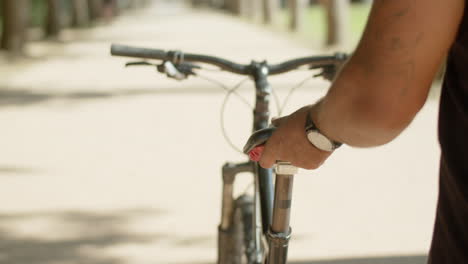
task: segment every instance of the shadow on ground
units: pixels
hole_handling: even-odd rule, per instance
[[[221,87],[211,83],[200,86],[193,86],[189,84],[177,84],[173,87],[162,88],[157,86],[157,81],[155,81],[155,86],[147,87],[140,87],[136,89],[126,89],[106,90],[100,91],[88,89],[72,90],[70,88],[69,92],[63,92],[24,88],[14,88],[0,87],[0,108],[9,107],[22,107],[31,106],[48,103],[52,101],[57,102],[82,102],[94,100],[101,100],[128,97],[148,96],[155,95],[188,94],[226,94],[231,87]],[[430,100],[438,100],[440,93],[440,85],[435,85],[428,97]],[[284,86],[275,86],[275,90],[288,90],[292,87]],[[321,85],[314,85],[314,91],[317,88],[324,89]],[[244,90],[253,90],[250,86]],[[234,96],[237,96],[236,92],[233,92]],[[64,87],[63,91],[68,91]],[[252,84],[244,84],[248,86]]]
[[[176,237],[167,233],[133,232],[128,229],[128,224],[142,217],[164,217],[167,212],[157,209],[150,209],[145,208],[108,212],[76,211],[40,212],[5,214],[0,214],[0,264],[27,264],[31,263],[40,264],[71,263],[102,264],[119,264],[125,262],[121,259],[106,253],[106,249],[122,245],[141,245],[163,241],[181,246],[197,245],[201,242],[213,239],[201,237]]]
[[[138,235],[125,232],[125,224],[138,216],[150,214],[160,215],[163,211],[157,210],[129,210],[119,212],[107,213],[85,212],[76,211],[54,212],[25,213],[21,214],[0,214],[0,222],[5,223],[0,230],[0,263],[17,264],[34,263],[38,264],[61,263],[117,264],[121,263],[118,258],[108,257],[97,254],[93,254],[94,250],[98,252],[108,247],[126,243],[146,243],[161,238],[155,235]],[[66,235],[61,238],[56,238],[33,236],[17,231],[18,225],[44,225],[44,221],[52,227],[51,231],[60,235],[72,231],[75,235]]]
[[[108,99],[120,96],[134,96],[146,94],[151,94],[152,90],[134,90],[110,92],[90,91],[86,91],[63,93],[48,91],[37,91],[26,89],[0,89],[0,107],[19,106],[28,106],[45,103],[53,100],[64,101],[80,101],[85,100]]]
[[[208,86],[205,87],[158,88],[136,89],[126,90],[121,89],[113,91],[97,91],[89,90],[65,92],[59,92],[42,90],[22,89],[2,89],[0,86],[0,108],[9,107],[22,107],[31,106],[48,103],[52,101],[57,102],[63,102],[67,103],[72,102],[82,102],[86,101],[111,99],[125,97],[132,97],[152,95],[177,94],[188,94],[192,93],[201,94],[207,94],[226,93],[221,89]]]
[[[372,257],[352,258],[340,259],[318,260],[291,261],[288,261],[288,264],[427,264],[427,256],[423,255],[412,255],[410,256],[392,256]],[[201,264],[209,264],[207,263],[198,263]]]
[[[36,172],[37,174],[37,170],[31,168],[18,166],[6,165],[1,165],[0,163],[0,176],[11,175],[19,175],[28,174],[34,172]]]
[[[427,256],[423,255],[414,255],[412,256],[386,256],[380,257],[358,258],[341,259],[325,260],[298,261],[291,261],[290,264],[427,264]]]

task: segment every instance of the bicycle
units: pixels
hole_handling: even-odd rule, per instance
[[[285,264],[287,260],[288,244],[291,236],[290,215],[293,179],[293,175],[297,173],[297,169],[289,163],[284,161],[278,161],[275,166],[275,184],[273,185],[273,170],[260,167],[257,162],[261,154],[263,145],[273,133],[275,128],[269,125],[270,112],[269,107],[272,90],[267,78],[270,75],[282,74],[308,65],[309,69],[322,69],[321,73],[314,76],[332,80],[339,68],[347,59],[346,54],[340,53],[329,56],[318,56],[306,57],[289,60],[279,64],[269,65],[266,61],[260,62],[253,61],[247,65],[238,64],[228,60],[212,56],[154,49],[142,48],[113,44],[111,48],[111,55],[145,59],[152,59],[162,61],[159,65],[145,61],[129,62],[126,66],[144,65],[149,66],[155,66],[160,73],[165,74],[170,78],[178,80],[186,80],[189,76],[196,75],[197,70],[203,69],[199,63],[213,65],[222,70],[236,74],[250,76],[255,83],[256,95],[254,112],[253,133],[242,151],[250,157],[249,161],[242,163],[226,163],[222,168],[222,177],[223,181],[222,194],[221,223],[218,227],[218,264],[241,264],[245,259],[248,264]],[[243,194],[238,197],[233,197],[234,182],[237,174],[243,172],[251,172],[254,177],[254,196]]]

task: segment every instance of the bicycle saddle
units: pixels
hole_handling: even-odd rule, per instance
[[[249,155],[249,158],[254,161],[259,161],[261,157],[261,155],[263,151],[264,145],[266,142],[272,135],[276,129],[277,128],[272,126],[267,128],[266,128],[255,131],[249,138],[246,144],[243,149],[244,153]]]

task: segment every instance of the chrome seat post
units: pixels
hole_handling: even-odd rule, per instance
[[[268,232],[269,251],[267,261],[268,264],[285,264],[287,260],[288,246],[291,234],[290,221],[290,216],[292,196],[293,179],[298,170],[297,167],[293,166],[289,163],[279,161],[276,165],[275,169],[276,175],[273,214],[272,223]]]

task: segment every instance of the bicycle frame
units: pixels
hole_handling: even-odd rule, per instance
[[[249,162],[236,164],[228,163],[223,166],[222,173],[223,171],[222,210],[221,223],[219,229],[219,243],[223,243],[223,232],[229,231],[234,208],[233,185],[237,174],[243,172],[251,172],[254,176],[254,186],[255,192],[254,197],[255,201],[254,212],[254,248],[248,251],[252,252],[252,256],[248,256],[249,263],[261,264],[265,258],[265,253],[262,247],[262,235],[268,236],[271,235],[270,228],[272,224],[273,206],[273,174],[272,169],[265,169],[259,166],[258,163]],[[255,84],[256,92],[256,96],[254,112],[253,132],[268,127],[270,117],[269,106],[271,94],[271,87],[267,79],[269,72],[266,62],[252,62],[252,76]],[[218,257],[218,263],[221,264],[228,260],[223,259],[225,247],[219,247]],[[278,260],[286,260],[287,247],[285,251],[276,253],[274,258]],[[273,263],[286,263],[274,261]]]
[[[298,169],[285,162],[278,162],[275,168],[276,176],[275,190],[273,190],[273,169],[265,169],[251,161],[242,163],[226,163],[222,168],[222,178],[223,182],[221,220],[218,230],[218,264],[225,264],[232,263],[229,252],[231,238],[233,234],[232,224],[235,206],[235,200],[233,192],[236,175],[243,172],[251,172],[254,176],[254,191],[253,236],[254,240],[252,244],[245,245],[249,264],[263,264],[266,259],[266,264],[286,264],[288,244],[291,233],[289,226],[293,176]],[[182,66],[185,61],[203,63],[214,65],[223,70],[237,74],[250,76],[254,81],[256,92],[253,127],[254,132],[268,127],[270,116],[269,107],[272,90],[268,80],[268,76],[288,72],[302,66],[307,66],[311,69],[320,68],[324,71],[320,75],[327,79],[331,80],[336,72],[336,68],[346,60],[347,55],[338,53],[333,56],[322,56],[306,57],[290,60],[274,65],[269,65],[265,62],[253,62],[249,65],[238,64],[225,59],[206,55],[183,53],[179,51],[166,51],[157,49],[139,48],[114,44],[111,48],[111,55],[148,59],[155,59],[171,63],[169,68],[158,66],[158,71],[165,73],[170,77],[178,80],[185,79],[188,75],[193,74],[190,69],[193,65],[185,64],[189,70],[178,69],[174,65]],[[129,63],[128,65],[154,65],[146,62]],[[268,238],[269,246],[267,252],[264,245],[263,237]]]

